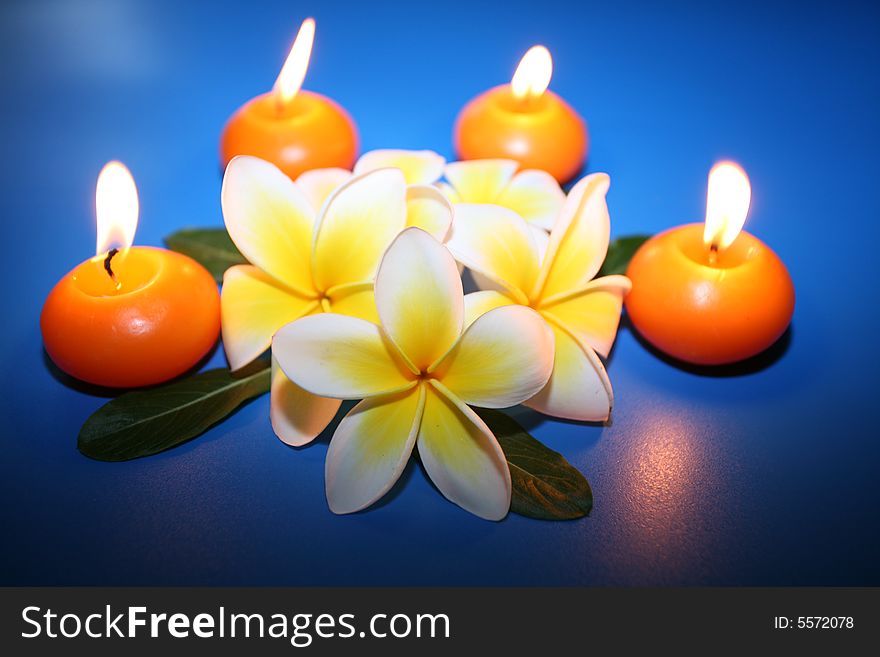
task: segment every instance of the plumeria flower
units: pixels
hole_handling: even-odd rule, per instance
[[[390,242],[408,225],[421,225],[428,216],[432,232],[447,234],[452,218],[452,207],[442,194],[428,185],[419,200],[420,212],[408,213],[408,190],[402,170],[393,167],[354,176],[350,175],[318,204],[316,194],[330,185],[332,176],[341,179],[333,169],[303,174],[307,181],[294,183],[273,164],[250,156],[238,156],[229,163],[224,179],[221,200],[225,223],[232,240],[250,264],[233,266],[225,272],[221,295],[222,339],[231,369],[240,369],[262,354],[270,345],[273,334],[281,327],[297,318],[316,313],[331,312],[378,321],[373,292],[373,281],[379,263]],[[291,383],[273,361],[271,400],[271,420],[276,433],[287,444],[303,445],[315,438],[330,422],[341,404],[338,400],[318,397]]]
[[[447,249],[422,229],[408,228],[397,237],[384,256],[374,286],[380,325],[355,317],[332,314],[305,317],[278,330],[273,341],[273,352],[282,369],[295,383],[315,396],[362,400],[342,419],[330,443],[325,464],[325,482],[328,504],[334,513],[356,512],[379,500],[399,478],[415,446],[431,480],[446,498],[482,518],[497,520],[508,514],[512,485],[507,461],[494,435],[468,404],[490,408],[509,407],[529,398],[544,387],[553,366],[553,334],[537,313],[522,306],[500,307],[476,319],[464,330],[464,296],[455,261]]]
[[[605,198],[610,181],[606,174],[598,173],[586,177],[576,184],[568,196],[550,235],[543,258],[534,233],[520,216],[508,209],[484,205],[462,204],[456,206],[456,221],[448,246],[458,261],[476,272],[494,288],[469,294],[466,298],[466,323],[493,308],[516,304],[533,308],[545,319],[555,335],[555,365],[547,386],[524,404],[548,415],[583,421],[602,421],[609,417],[613,403],[612,387],[599,355],[607,358],[617,332],[623,298],[631,288],[630,279],[619,275],[607,276],[593,280],[606,256],[610,233],[610,222]]]
[[[565,201],[565,195],[558,183],[548,172],[535,169],[518,171],[519,165],[516,161],[504,159],[484,159],[448,163],[443,171],[448,184],[439,184],[453,203],[492,204],[508,208],[520,215],[535,230],[550,231]],[[542,239],[539,234],[535,239]]]
[[[424,150],[379,149],[364,153],[356,163],[353,169],[355,175],[382,168],[398,168],[403,172],[408,185],[425,184],[432,184],[441,178],[446,163],[445,158],[433,151]]]
[[[386,168],[395,168],[401,171],[407,186],[407,207],[408,225],[422,227],[441,241],[448,237],[449,224],[447,208],[442,207],[446,204],[438,198],[438,189],[434,184],[442,175],[446,161],[441,155],[429,150],[378,149],[363,154],[356,163],[352,171],[340,168],[317,169],[305,172],[295,180],[308,198],[313,208],[318,211],[331,193],[355,176]]]

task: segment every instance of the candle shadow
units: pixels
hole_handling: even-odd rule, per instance
[[[66,387],[82,393],[97,397],[109,398],[116,397],[125,392],[132,390],[141,390],[164,386],[197,373],[212,359],[218,348],[220,341],[216,341],[206,354],[193,366],[188,370],[180,375],[168,381],[151,386],[136,388],[116,388],[89,383],[76,378],[60,369],[52,360],[44,348],[42,350],[42,356],[45,367],[55,380]]]
[[[716,378],[724,378],[750,375],[763,371],[781,359],[789,349],[793,339],[794,329],[791,323],[777,341],[766,350],[752,357],[742,361],[725,365],[696,365],[679,360],[659,350],[643,337],[629,319],[628,315],[624,314],[621,321],[621,328],[625,327],[635,338],[638,343],[650,353],[665,363],[680,370],[700,376]]]
[[[66,387],[85,394],[98,397],[109,398],[118,396],[126,389],[101,386],[93,384],[77,379],[63,371],[53,362],[44,348],[42,350],[42,357],[46,368],[55,380]]]

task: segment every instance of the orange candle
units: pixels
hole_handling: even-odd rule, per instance
[[[220,327],[219,293],[212,277],[202,266],[187,256],[159,248],[131,247],[137,223],[138,207],[137,192],[129,171],[119,162],[110,162],[100,173],[96,193],[98,228],[98,255],[82,263],[62,278],[49,294],[41,315],[41,328],[46,352],[62,370],[79,379],[98,385],[114,387],[139,387],[163,382],[185,372],[199,361],[216,342]],[[119,244],[121,248],[107,249],[112,244]]]
[[[309,169],[336,167],[351,169],[357,156],[358,138],[354,122],[342,107],[327,97],[300,89],[308,67],[314,37],[315,25],[313,18],[303,22],[289,55],[276,81],[273,91],[254,98],[236,111],[225,126],[220,142],[220,157],[223,168],[235,155],[251,155],[272,162],[293,179]]]
[[[524,55],[510,83],[493,88],[470,101],[459,114],[454,131],[454,145],[460,159],[506,158],[519,161],[523,168],[541,169],[550,173],[561,183],[568,182],[580,172],[586,160],[589,140],[585,122],[562,98],[547,89],[552,75],[552,61],[549,51],[542,46],[535,46]]]
[[[782,261],[766,244],[742,230],[750,203],[751,191],[747,176],[739,166],[728,161],[716,165],[709,174],[706,224],[691,224],[671,229],[652,238],[639,249],[631,261],[627,273],[634,286],[625,301],[628,314],[637,330],[655,347],[680,360],[701,365],[727,364],[754,356],[772,345],[784,332],[791,321],[795,300],[793,283]]]

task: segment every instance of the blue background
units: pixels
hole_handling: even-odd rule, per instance
[[[611,585],[880,584],[877,401],[877,254],[880,237],[880,136],[880,17],[870,3],[688,2],[448,2],[440,3],[313,2],[41,1],[4,3],[0,9],[0,65],[2,69],[0,192],[3,256],[0,584],[598,584]],[[769,355],[744,366],[708,372],[680,368],[649,351],[624,324],[608,368],[618,397],[612,424],[604,427],[524,418],[536,435],[586,473],[595,491],[595,508],[589,519],[553,524],[512,516],[498,524],[481,521],[443,500],[413,463],[392,496],[368,512],[340,518],[328,512],[322,490],[327,437],[307,449],[288,449],[271,433],[265,396],[183,448],[120,465],[91,461],[75,450],[78,427],[106,399],[59,379],[44,359],[38,325],[40,308],[54,281],[94,251],[94,180],[105,161],[118,157],[134,172],[141,198],[140,244],[160,244],[162,236],[184,225],[221,225],[217,139],[227,116],[246,99],[270,88],[302,18],[317,17],[317,42],[305,87],[331,95],[348,108],[359,124],[363,147],[433,148],[451,158],[451,129],[457,110],[476,93],[507,80],[527,47],[544,42],[555,56],[554,88],[586,116],[594,139],[588,170],[610,172],[613,234],[653,231],[703,218],[707,169],[720,157],[737,159],[750,174],[755,195],[747,228],[770,244],[788,265],[799,293],[792,331]],[[210,364],[225,363],[219,349]]]

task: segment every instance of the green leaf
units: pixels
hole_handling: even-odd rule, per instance
[[[224,228],[191,228],[177,231],[165,237],[164,241],[169,248],[189,256],[204,266],[214,277],[217,282],[222,282],[224,272],[231,266],[248,262],[234,244]]]
[[[605,276],[615,274],[625,274],[627,268],[631,259],[640,246],[647,241],[652,236],[648,235],[633,235],[617,238],[610,243],[606,258],[597,276]]]
[[[86,420],[79,433],[78,448],[84,455],[101,461],[122,461],[151,455],[174,447],[199,435],[234,411],[244,402],[268,391],[270,387],[271,370],[268,363],[259,361],[239,372],[233,374],[227,369],[214,369],[165,385],[149,389],[127,392],[107,403]]]
[[[495,435],[507,459],[512,481],[511,512],[538,519],[555,520],[574,519],[588,515],[592,507],[593,498],[590,486],[585,477],[558,453],[548,448],[529,434],[510,416],[495,410],[477,409],[478,413]]]

